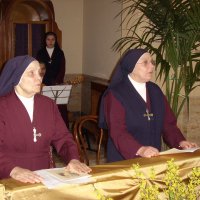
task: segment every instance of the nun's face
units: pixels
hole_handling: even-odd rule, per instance
[[[41,69],[38,61],[35,61],[31,62],[22,75],[20,80],[18,84],[15,88],[18,94],[25,97],[29,97],[28,98],[33,96],[37,93],[40,92],[41,88],[42,79],[41,76]]]
[[[53,48],[55,45],[56,39],[54,35],[48,35],[46,39],[46,46],[49,48]]]
[[[130,74],[131,78],[137,82],[142,83],[144,83],[150,81],[152,77],[155,65],[155,64],[150,54],[148,53],[144,53],[139,59],[136,64],[133,70]]]

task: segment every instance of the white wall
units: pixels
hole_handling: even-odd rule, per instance
[[[62,32],[62,48],[65,54],[67,62],[66,73],[82,73],[95,76],[102,78],[109,78],[112,71],[119,57],[119,54],[114,52],[111,48],[115,40],[117,40],[121,35],[120,26],[119,28],[121,19],[119,17],[115,19],[114,18],[120,10],[121,7],[119,3],[114,3],[113,0],[52,0],[55,12],[55,18],[59,28]]]
[[[114,18],[120,10],[122,6],[118,3],[116,3],[112,0],[84,0],[84,13],[83,36],[83,73],[86,74],[103,78],[109,79],[114,67],[115,67],[116,63],[119,58],[119,53],[114,52],[111,48],[114,42],[121,36],[121,32],[120,27],[121,18]]]
[[[58,27],[62,32],[62,48],[65,54],[66,59],[67,63],[66,68],[66,72],[67,74],[76,73],[82,73],[82,67],[83,45],[83,0],[52,0],[53,5],[54,7],[55,15],[55,19],[58,25]]]

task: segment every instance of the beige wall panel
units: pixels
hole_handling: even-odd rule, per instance
[[[82,73],[82,66],[83,44],[83,0],[52,0],[52,1],[54,8],[55,14],[55,18],[59,28],[62,32],[62,48],[65,54],[67,63],[66,66],[66,73]]]
[[[115,17],[121,8],[120,4],[115,2],[112,0],[84,0],[84,8],[83,41],[84,45],[83,46],[83,73],[89,75],[107,79],[109,79],[114,67],[115,67],[116,63],[119,58],[119,53],[114,52],[111,48],[115,41],[121,36],[120,25],[121,19],[120,17],[116,18]]]

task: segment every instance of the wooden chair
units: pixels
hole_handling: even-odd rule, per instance
[[[79,152],[81,161],[86,163],[87,165],[91,165],[91,155],[92,151],[96,153],[96,164],[100,164],[101,148],[103,144],[105,149],[106,143],[102,143],[103,141],[104,132],[103,129],[98,128],[98,117],[95,115],[85,115],[87,116],[82,116],[78,119],[76,121],[74,125],[73,135],[78,147]],[[88,140],[92,140],[93,138],[93,141],[92,142]],[[104,154],[105,156],[105,152],[104,150]],[[90,147],[93,146],[92,148]]]

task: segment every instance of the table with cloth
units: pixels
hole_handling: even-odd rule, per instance
[[[179,166],[180,175],[183,180],[186,180],[191,172],[193,167],[200,167],[200,149],[195,152],[191,153],[184,153],[168,155],[163,155],[158,157],[148,158],[139,158],[101,165],[97,165],[92,167],[92,177],[91,182],[87,183],[60,186],[53,189],[48,189],[42,184],[29,184],[21,183],[17,181],[12,179],[8,179],[0,180],[0,200],[45,200],[59,200],[63,199],[74,200],[92,200],[99,199],[97,195],[103,195],[106,197],[110,197],[116,200],[120,200],[124,199],[126,200],[139,199],[139,184],[137,180],[132,178],[134,171],[132,168],[132,164],[139,164],[141,168],[139,169],[145,174],[149,174],[153,166],[154,170],[155,168],[156,178],[152,182],[159,185],[160,188],[164,188],[164,183],[162,180],[166,171],[167,162],[173,158],[174,158],[175,164]]]

